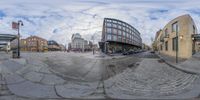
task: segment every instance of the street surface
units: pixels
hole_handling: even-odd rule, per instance
[[[127,56],[107,56],[99,53],[94,55],[90,52],[91,53],[76,53],[58,52],[36,53],[22,53],[22,59],[11,59],[9,54],[3,53],[5,52],[0,52],[0,100],[38,100],[42,99],[47,100],[66,100],[71,98],[76,99],[136,99],[164,99],[169,98],[173,99],[194,98],[200,95],[200,84],[199,75],[185,72],[176,69],[171,67],[160,60],[158,56],[149,52],[145,52],[131,55]]]

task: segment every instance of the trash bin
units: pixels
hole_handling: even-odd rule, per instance
[[[17,49],[16,49],[12,51],[12,54],[13,58],[18,58],[18,56]]]

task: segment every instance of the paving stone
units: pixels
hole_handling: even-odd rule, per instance
[[[32,72],[34,71],[27,73],[24,75],[25,78],[31,81],[36,82],[40,82],[41,80],[44,76],[44,74],[36,72]]]
[[[31,98],[33,99],[29,98],[21,97],[13,95],[8,95],[4,96],[0,96],[0,100],[40,100],[42,99]]]
[[[168,65],[164,63],[160,63],[155,59],[144,59],[141,63],[135,70],[127,69],[123,72],[109,79],[104,81],[105,88],[108,96],[115,98],[123,99],[124,98],[133,98],[140,97],[141,99],[141,96],[147,98],[160,98],[158,97],[165,98],[169,98],[167,97],[175,98],[177,94],[181,94],[188,93],[193,85],[193,81],[198,78],[196,75],[186,73],[168,66]]]
[[[13,61],[22,65],[26,65],[27,63],[26,59],[25,58],[21,58],[19,59],[10,59],[10,61]]]
[[[34,71],[39,72],[42,67],[43,66],[30,65],[29,63],[27,66],[29,71]]]
[[[58,84],[62,84],[66,81],[61,78],[55,75],[51,74],[44,74],[44,77],[41,81],[41,83],[53,85]]]
[[[7,66],[1,65],[0,66],[0,74],[5,75],[3,76],[8,75],[14,73],[6,67]]]
[[[20,76],[16,74],[11,74],[13,75],[9,75],[5,76],[6,82],[8,84],[15,84],[26,80]]]
[[[44,73],[51,74],[51,72],[50,72],[48,67],[43,67],[38,71]]]
[[[56,90],[59,95],[66,98],[70,98],[77,97],[75,98],[79,97],[88,96],[93,93],[96,89],[98,84],[99,83],[96,82],[92,83],[70,83],[63,85],[56,85]]]
[[[0,85],[5,84],[6,84],[6,82],[2,80],[0,80]]]
[[[30,65],[43,67],[48,66],[46,64],[41,61],[38,60],[38,57],[33,59],[28,60],[28,64]]]
[[[8,90],[0,90],[0,96],[11,95],[13,94]]]
[[[2,63],[4,64],[3,65],[10,70],[10,71],[15,72],[20,69],[24,67],[24,65],[22,65],[13,61],[6,61]]]
[[[8,85],[9,90],[16,95],[19,96],[34,98],[59,98],[56,94],[54,90],[54,87],[52,86],[43,85],[35,83],[28,81],[27,81],[17,84]]]

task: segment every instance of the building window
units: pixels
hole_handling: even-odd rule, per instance
[[[118,30],[118,35],[121,35],[122,33],[122,31],[120,30]]]
[[[195,26],[193,24],[193,32],[195,35],[196,30]]]
[[[113,23],[117,23],[118,22],[114,20]]]
[[[113,22],[111,20],[107,20],[107,22]]]
[[[123,26],[126,26],[124,25],[126,24],[122,23]]]
[[[129,33],[131,33],[132,32],[130,28]]]
[[[162,52],[162,45],[160,45],[160,49]]]
[[[125,36],[123,39],[123,42],[126,42]]]
[[[113,35],[113,40],[116,41],[117,41],[117,36],[115,35]]]
[[[121,43],[122,37],[120,36],[118,36],[118,41],[120,41]]]
[[[126,39],[126,43],[129,43],[129,41],[130,40]]]
[[[168,29],[166,27],[165,31],[165,35],[166,37],[168,33]]]
[[[117,28],[117,25],[115,24],[112,25],[114,26],[112,27]]]
[[[176,22],[172,24],[172,32],[179,32],[179,29],[178,22]],[[176,28],[177,26],[177,30]]]
[[[111,27],[112,26],[111,23],[107,23],[107,25],[106,23],[107,27]]]
[[[107,33],[112,33],[111,28],[107,28]]]
[[[126,34],[123,30],[123,35],[125,38]]]
[[[126,32],[129,32],[129,30],[130,29],[126,28]]]
[[[125,27],[123,27],[124,32],[125,31]]]
[[[112,31],[113,34],[117,34],[117,29],[113,29],[113,33]]]
[[[177,38],[176,37],[172,39],[172,49],[174,52],[177,48],[176,49],[177,42]]]
[[[168,51],[168,41],[166,41],[165,44],[165,50]]]
[[[118,28],[119,29],[123,28],[119,25]]]
[[[128,34],[127,33],[127,38],[131,39],[130,38],[130,35]]]
[[[107,40],[111,40],[111,35],[109,33],[107,36]]]

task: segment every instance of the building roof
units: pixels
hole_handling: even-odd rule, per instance
[[[156,41],[159,35],[160,35],[162,30],[160,28],[160,30],[156,32],[155,39]]]
[[[165,29],[168,25],[173,23],[179,20],[180,20],[184,21],[182,20],[192,19],[192,21],[193,21],[192,17],[188,14],[184,14],[184,15],[179,16],[173,19],[166,24],[163,29]]]
[[[12,41],[17,38],[17,35],[7,34],[0,34],[0,41]]]
[[[125,22],[118,19],[112,18],[104,18],[104,22],[106,20],[114,20],[125,24],[129,26],[134,29],[140,34],[140,33],[136,28],[129,24]]]
[[[55,45],[59,46],[59,45],[56,41],[52,40],[49,40],[48,43],[48,45]]]
[[[81,38],[81,35],[78,33],[76,33],[72,35],[72,39],[77,38]]]
[[[27,39],[32,38],[36,38],[41,39],[45,41],[48,41],[46,39],[36,36],[32,36],[25,38]]]

